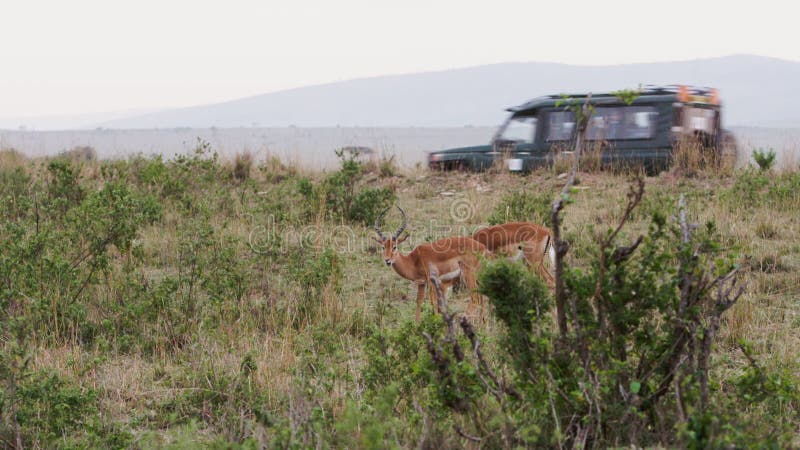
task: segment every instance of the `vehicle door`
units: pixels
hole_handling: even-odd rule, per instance
[[[514,114],[501,128],[493,141],[492,155],[497,163],[502,163],[509,171],[516,171],[529,170],[531,165],[530,159],[534,156],[535,140],[537,131],[538,119],[535,115],[518,115]]]
[[[548,109],[543,112],[543,119],[545,126],[541,137],[547,152],[548,158],[550,165],[554,161],[572,155],[574,151],[575,131],[576,125],[575,116],[572,111],[561,109]]]

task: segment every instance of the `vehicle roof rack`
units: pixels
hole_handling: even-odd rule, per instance
[[[707,96],[713,94],[715,88],[707,87],[673,84],[667,85],[653,85],[651,84],[642,86],[642,92],[653,93],[678,93],[684,87],[690,95]]]
[[[708,96],[713,95],[715,89],[710,87],[684,85],[676,84],[663,85],[650,84],[641,86],[639,92],[642,94],[676,94],[680,92],[681,88],[684,88],[689,95],[702,96]],[[583,93],[579,94],[553,94],[544,96],[544,98],[555,99],[561,98],[565,95],[576,98],[585,97],[587,93]],[[613,95],[613,92],[598,92],[593,94],[595,97],[608,96]]]
[[[719,104],[718,91],[714,88],[710,87],[675,84],[664,85],[649,84],[645,85],[641,85],[637,92],[641,95],[665,95],[676,94],[680,97],[684,98],[680,101]],[[506,110],[512,112],[523,111],[541,106],[541,102],[566,98],[580,99],[586,97],[589,93],[571,94],[556,94],[546,95],[534,98],[520,105],[507,108]],[[600,92],[592,94],[595,99],[615,97],[614,91],[608,92]]]

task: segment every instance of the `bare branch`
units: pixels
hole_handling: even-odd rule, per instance
[[[679,221],[682,232],[683,241],[686,245],[690,242],[691,234],[691,230],[686,218],[686,209],[685,198],[682,193],[679,198]]]
[[[505,393],[517,399],[521,398],[520,394],[511,386],[499,380],[499,379],[490,368],[484,357],[480,347],[480,341],[471,324],[466,317],[462,317],[460,323],[462,329],[464,333],[471,342],[475,356],[479,363],[480,368],[484,371],[494,384]],[[499,395],[495,396],[500,400]]]
[[[615,264],[619,264],[623,262],[628,259],[643,241],[643,237],[641,234],[632,245],[625,247],[617,247],[614,251],[612,255],[612,260]]]
[[[565,200],[574,184],[582,152],[586,128],[591,112],[590,103],[592,97],[589,93],[579,112],[575,114],[577,130],[575,148],[575,158],[566,183],[559,196],[553,204],[552,211],[553,247],[555,251],[555,265],[554,269],[555,287],[555,299],[557,315],[557,321],[561,338],[565,340],[567,333],[567,323],[565,299],[566,295],[563,277],[563,259],[569,248],[568,243],[561,239],[560,228],[560,213],[563,208]]]
[[[644,179],[640,176],[635,179],[635,183],[630,186],[629,191],[627,195],[628,201],[622,216],[615,229],[600,241],[600,262],[594,291],[592,299],[596,306],[597,314],[597,320],[600,325],[600,331],[601,335],[605,335],[607,329],[606,322],[606,310],[605,306],[601,301],[603,284],[608,267],[607,253],[609,248],[613,243],[625,224],[631,216],[633,211],[640,203],[643,197],[645,188]],[[644,237],[640,235],[634,243],[627,247],[620,247],[615,250],[612,256],[612,260],[615,264],[619,264],[626,260],[637,249]]]
[[[458,425],[454,425],[455,430],[460,436],[473,442],[480,442],[484,439],[483,438],[472,436],[464,432]]]

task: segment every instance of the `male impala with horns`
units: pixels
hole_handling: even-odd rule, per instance
[[[458,280],[462,280],[469,289],[471,298],[466,315],[472,315],[474,307],[481,302],[481,296],[476,292],[477,284],[476,274],[480,266],[480,256],[490,254],[485,246],[469,237],[451,237],[416,246],[409,254],[402,254],[397,247],[408,238],[408,234],[403,234],[407,224],[406,215],[402,208],[397,207],[402,216],[402,223],[398,230],[390,236],[384,235],[380,227],[380,221],[386,211],[381,214],[375,223],[374,228],[379,237],[374,239],[382,245],[384,263],[392,268],[401,276],[417,284],[417,299],[416,320],[420,320],[422,302],[426,287],[431,287],[430,297],[434,310],[439,311],[431,281],[431,274],[434,270],[440,280],[444,292]]]

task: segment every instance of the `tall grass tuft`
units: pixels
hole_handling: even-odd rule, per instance
[[[89,146],[76,146],[68,150],[59,153],[58,157],[70,160],[74,162],[85,163],[96,161],[98,157],[96,151],[93,147]]]
[[[14,149],[0,149],[0,170],[7,171],[12,171],[15,169],[23,167],[27,164],[28,160],[23,154],[19,152]]]
[[[232,172],[234,179],[240,182],[247,181],[250,177],[253,164],[253,155],[249,152],[244,152],[242,153],[237,153],[235,157]]]

